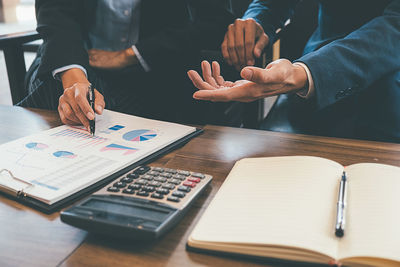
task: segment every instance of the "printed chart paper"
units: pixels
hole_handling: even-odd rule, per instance
[[[15,177],[33,184],[33,187],[26,188],[25,192],[50,204],[87,186],[94,183],[135,162],[180,139],[196,130],[195,128],[177,124],[147,119],[110,111],[104,110],[103,114],[96,117],[96,132],[95,136],[90,135],[87,130],[82,127],[73,127],[64,125],[7,143],[0,146],[0,169],[6,169],[11,171]],[[10,179],[1,174],[0,184],[6,184]],[[7,184],[11,188],[16,187],[15,180]]]

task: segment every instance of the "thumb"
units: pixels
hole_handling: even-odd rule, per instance
[[[262,52],[268,44],[269,43],[269,39],[267,35],[266,34],[262,34],[256,43],[254,49],[253,54],[258,58],[260,57]]]
[[[268,70],[262,68],[252,67],[245,67],[241,72],[241,77],[244,79],[257,83],[267,83],[270,79],[269,80]]]

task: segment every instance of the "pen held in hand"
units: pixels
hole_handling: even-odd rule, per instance
[[[90,85],[89,84],[88,91],[88,99],[89,103],[94,113],[95,97],[94,88]],[[95,134],[95,119],[91,120],[89,120],[90,134],[94,136]]]

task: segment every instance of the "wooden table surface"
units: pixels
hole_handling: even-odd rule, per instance
[[[384,143],[320,137],[213,126],[206,126],[204,134],[195,138],[183,147],[155,161],[153,165],[191,170],[210,174],[214,176],[213,182],[201,196],[179,224],[157,242],[145,243],[131,241],[115,240],[94,235],[62,223],[59,218],[59,213],[47,215],[24,206],[0,194],[0,266],[231,266],[259,266],[263,263],[241,259],[215,256],[185,251],[185,245],[190,233],[236,161],[244,157],[303,155],[319,156],[334,160],[344,165],[362,162],[384,163],[400,166],[400,144]],[[57,114],[53,112],[40,110],[30,110],[14,107],[0,106],[0,144],[56,126],[60,124]]]

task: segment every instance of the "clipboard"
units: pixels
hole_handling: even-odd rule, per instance
[[[79,191],[68,196],[50,205],[30,196],[26,191],[29,187],[34,187],[35,185],[22,179],[15,177],[11,170],[4,169],[0,170],[0,175],[5,173],[10,176],[10,178],[25,185],[18,190],[14,190],[6,186],[2,185],[0,180],[0,193],[3,195],[20,203],[38,210],[44,213],[49,214],[56,212],[78,200],[83,198],[95,192],[123,174],[141,165],[147,164],[168,153],[184,145],[193,138],[201,134],[204,130],[197,127],[195,131],[168,145],[160,149],[148,156],[118,171],[107,177],[84,188]]]

